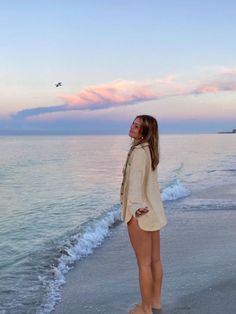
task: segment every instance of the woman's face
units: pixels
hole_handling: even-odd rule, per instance
[[[129,132],[129,136],[134,139],[137,140],[141,139],[142,136],[141,131],[141,120],[140,118],[136,118],[133,122],[130,128]]]

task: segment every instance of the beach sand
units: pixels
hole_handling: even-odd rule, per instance
[[[236,215],[236,206],[235,189],[232,189],[230,197],[235,203],[231,202],[231,206],[214,209],[203,210],[198,206],[181,211],[176,209],[176,202],[167,202],[167,211],[168,225],[161,231],[162,245],[161,249],[164,268],[164,277],[162,295],[163,309],[160,313],[167,314],[232,314],[236,313],[236,233],[235,229]],[[140,299],[138,285],[138,276],[135,257],[131,246],[129,242],[126,225],[122,223],[113,228],[110,236],[92,255],[77,262],[75,266],[66,276],[66,282],[62,290],[62,300],[52,313],[57,314],[88,314],[92,313],[117,314],[127,313]],[[201,197],[209,199],[218,197],[216,192],[208,190],[208,193]],[[186,208],[190,199],[177,202],[179,208]],[[225,188],[228,197],[229,191]],[[191,197],[199,198],[199,195]]]

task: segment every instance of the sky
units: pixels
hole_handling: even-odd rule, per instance
[[[235,40],[236,22],[235,16],[236,8],[236,1],[202,0],[92,0],[62,0],[52,1],[12,0],[0,1],[0,37],[1,41],[0,58],[0,133],[44,132],[94,134],[125,134],[136,115],[148,114],[157,118],[161,133],[212,133],[236,128],[236,44]],[[56,87],[57,82],[62,82],[62,86]]]

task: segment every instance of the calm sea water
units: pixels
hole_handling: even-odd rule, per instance
[[[27,136],[10,137],[3,136],[0,141],[0,313],[43,313],[50,313],[60,298],[60,289],[65,280],[65,274],[72,268],[75,261],[92,254],[95,248],[101,244],[120,220],[119,209],[119,190],[122,177],[122,169],[130,143],[129,137],[125,136]],[[162,195],[167,214],[181,209],[184,205],[183,200],[188,200],[188,206],[200,206],[203,210],[219,206],[232,207],[233,200],[219,197],[210,201],[194,199],[192,195],[203,195],[208,191],[235,188],[236,164],[236,135],[226,134],[214,135],[161,135],[161,162],[159,168],[159,178]]]

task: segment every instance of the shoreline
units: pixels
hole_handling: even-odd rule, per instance
[[[227,210],[222,204],[222,210],[200,210],[194,209],[178,211],[167,210],[168,225],[161,232],[161,251],[164,268],[164,276],[162,292],[163,314],[206,314],[233,314],[236,307],[236,281],[235,250],[236,236],[235,232],[236,210]],[[94,313],[113,314],[127,313],[139,300],[138,275],[135,257],[131,246],[129,242],[126,225],[122,223],[111,229],[111,234],[100,247],[95,250],[93,254],[77,262],[74,267],[66,276],[66,282],[62,288],[62,300],[51,313],[56,314],[90,314]],[[176,202],[169,202],[165,207],[171,208],[176,207]],[[212,192],[209,198],[215,197]],[[178,207],[182,206],[180,201]],[[185,198],[184,202],[189,202]]]

